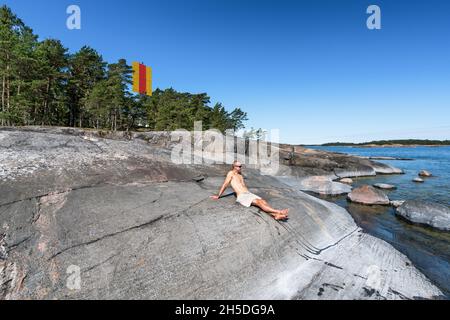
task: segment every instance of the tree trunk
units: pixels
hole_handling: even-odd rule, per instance
[[[47,80],[46,93],[44,103],[44,109],[42,121],[42,125],[45,125],[46,120],[49,119],[48,114],[50,95],[51,82],[51,78],[50,76]]]
[[[68,123],[69,127],[74,127],[74,106],[73,102],[70,102],[69,107],[69,116]]]
[[[110,114],[111,127],[111,131],[114,131],[114,114],[113,110]]]
[[[46,111],[46,105],[45,98],[42,106],[41,118],[40,125],[43,126],[44,126],[44,119]]]
[[[30,120],[33,125],[37,124],[36,123],[36,110],[37,108],[36,101],[33,105],[31,118]]]
[[[116,108],[114,115],[114,132],[117,131],[117,110]]]
[[[7,79],[7,86],[6,95],[7,93],[6,97],[7,98],[6,100],[7,102],[6,109],[8,113],[10,110],[10,81],[11,80]],[[8,127],[11,124],[10,119],[7,119],[6,123]]]
[[[6,79],[5,74],[2,79],[2,95],[1,100],[2,110],[0,111],[4,112],[5,110],[5,101],[6,83]],[[4,126],[5,122],[3,118],[3,116],[1,120],[1,125]]]
[[[6,112],[9,112],[10,108],[10,86],[9,79],[10,73],[9,54],[7,54],[6,59],[7,63],[6,72]],[[6,121],[6,125],[8,126],[10,125],[10,121],[8,118]]]

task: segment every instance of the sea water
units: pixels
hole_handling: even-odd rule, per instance
[[[358,225],[368,233],[390,243],[397,249],[409,257],[416,267],[421,271],[450,298],[450,232],[443,232],[422,226],[414,225],[395,216],[395,209],[383,206],[367,206],[350,203],[346,200],[346,195],[337,197],[320,197],[334,202],[348,210]],[[353,187],[357,187],[365,184],[386,183],[395,185],[398,189],[390,191],[385,191],[391,200],[416,200],[434,202],[450,206],[450,146],[434,147],[390,147],[386,148],[334,147],[314,147],[309,148],[342,153],[366,157],[389,157],[407,159],[412,160],[373,160],[394,166],[404,170],[405,174],[401,175],[379,175],[372,177],[353,178],[354,182]],[[423,178],[425,183],[416,183],[412,181],[421,170],[427,170],[434,175],[430,178]]]

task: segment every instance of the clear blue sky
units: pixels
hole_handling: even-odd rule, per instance
[[[73,52],[85,45],[95,47],[109,63],[123,57],[129,61],[140,60],[154,68],[154,87],[168,88],[195,93],[208,92],[213,102],[220,101],[229,109],[240,107],[250,115],[247,127],[279,129],[282,142],[307,144],[340,141],[359,142],[377,139],[412,138],[450,139],[450,1],[377,1],[348,0],[344,1],[268,1],[256,0],[164,1],[134,0],[122,1],[9,0],[0,2],[9,5],[42,39],[50,37],[60,39]],[[71,4],[79,5],[82,11],[82,29],[70,31],[66,27],[66,7]],[[382,30],[368,30],[366,26],[366,9],[372,3],[381,7]]]

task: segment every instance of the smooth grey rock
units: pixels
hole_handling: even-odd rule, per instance
[[[419,183],[423,183],[425,181],[423,179],[419,178],[415,178],[414,177],[413,182]]]
[[[262,175],[257,169],[244,168],[250,190],[268,200],[274,207],[291,207],[290,220],[281,224],[255,208],[245,208],[239,205],[231,192],[218,202],[208,198],[219,190],[229,165],[175,165],[170,160],[170,134],[145,134],[149,139],[136,138],[139,134],[108,133],[109,140],[92,134],[98,141],[83,138],[87,133],[68,128],[26,128],[26,130],[0,130],[0,195],[0,234],[4,234],[5,259],[0,261],[0,299],[380,299],[437,298],[443,293],[412,265],[408,258],[383,241],[362,232],[345,209],[301,192],[275,177]],[[80,270],[81,288],[75,291],[68,288],[74,268]],[[294,166],[292,180],[308,171]],[[332,172],[319,167],[316,172]],[[199,176],[206,177],[201,182],[194,181]],[[285,166],[279,166],[284,172],[288,172]]]
[[[424,177],[431,177],[432,175],[429,171],[423,170],[419,172],[419,176]]]
[[[385,193],[380,190],[378,190],[371,186],[365,185],[360,187],[353,190],[348,196],[348,200],[356,203],[368,205],[389,205],[390,201],[388,197]]]
[[[375,170],[372,166],[360,165],[351,170],[338,168],[334,170],[334,172],[338,177],[343,178],[361,177],[368,176],[376,176],[376,172]]]
[[[196,182],[201,182],[205,180],[207,178],[204,176],[197,176],[193,178],[192,179]]]
[[[320,194],[329,195],[335,195],[346,194],[351,192],[352,188],[345,184],[337,182],[332,181],[329,177],[323,176],[314,176],[310,177],[304,178],[297,180],[297,183],[291,183],[292,186],[296,186],[299,189],[303,191],[309,191]]]
[[[401,174],[405,173],[400,169],[383,163],[372,161],[372,166],[377,174]]]
[[[434,228],[445,231],[450,231],[450,208],[447,206],[435,203],[425,202],[414,200],[408,200],[401,206],[396,210],[396,214],[400,216],[413,223],[422,224],[427,225]]]
[[[353,184],[353,180],[350,178],[344,178],[339,180],[340,183],[349,184],[349,185]]]
[[[5,239],[6,235],[4,234],[0,234],[0,261],[2,260],[6,260],[8,256],[8,254],[6,249],[7,243],[6,245]]]
[[[390,184],[378,183],[373,185],[375,188],[387,190],[391,190],[396,189],[396,186]]]
[[[405,202],[405,200],[391,200],[390,202],[391,206],[395,207],[396,208],[397,208],[404,204]]]
[[[343,153],[329,152],[309,149],[299,146],[286,145],[280,144],[280,158],[285,165],[294,166],[299,168],[298,173],[304,177],[309,176],[317,176],[321,175],[326,176],[334,174],[340,178],[368,176],[374,176],[378,173],[383,174],[402,174],[402,170],[383,163],[376,162],[366,158],[348,155]],[[284,157],[289,158],[289,160],[284,160]],[[291,153],[294,148],[294,154]]]

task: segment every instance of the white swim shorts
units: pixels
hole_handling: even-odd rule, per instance
[[[242,205],[246,207],[251,207],[252,204],[254,200],[258,200],[263,198],[249,192],[246,192],[239,195],[236,201]]]

